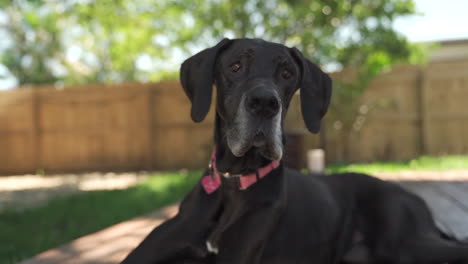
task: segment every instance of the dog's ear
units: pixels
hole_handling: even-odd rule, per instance
[[[311,133],[318,133],[320,129],[321,120],[327,111],[330,103],[332,88],[332,83],[331,78],[316,65],[304,57],[300,51],[292,47],[291,52],[294,58],[297,62],[301,71],[301,74],[299,82],[301,105],[301,110],[306,126]]]
[[[198,122],[202,121],[206,116],[209,111],[212,97],[212,87],[214,80],[214,69],[217,57],[220,51],[232,41],[228,39],[224,39],[213,47],[204,50],[185,60],[181,66],[180,73],[180,78],[182,86],[192,104],[191,113],[191,117],[193,121]]]

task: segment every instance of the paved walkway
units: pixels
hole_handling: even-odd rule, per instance
[[[41,253],[32,259],[21,262],[20,264],[104,264],[119,263],[134,247],[140,243],[143,239],[154,227],[159,225],[164,221],[173,216],[178,212],[178,205],[171,205],[161,210],[143,217],[139,217],[110,227],[98,232],[79,238],[64,246]]]
[[[64,246],[41,253],[34,258],[23,262],[20,264],[92,264],[111,264],[118,263],[154,228],[170,217],[176,214],[178,205],[172,205],[152,214],[121,223],[98,232],[78,239]],[[379,177],[391,180],[396,180],[405,188],[418,194],[428,202],[440,227],[459,238],[464,239],[468,238],[468,171],[459,171],[457,172],[418,172],[406,173],[378,174]]]

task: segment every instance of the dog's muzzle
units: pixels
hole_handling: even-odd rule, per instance
[[[227,136],[228,145],[234,155],[238,157],[242,156],[253,147],[257,148],[260,153],[266,158],[272,160],[277,160],[281,159],[283,151],[281,121],[282,105],[277,93],[272,89],[260,88],[256,88],[243,96],[240,103],[232,126],[228,129]]]

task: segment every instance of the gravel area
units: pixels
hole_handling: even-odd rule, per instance
[[[139,183],[148,177],[149,173],[92,173],[51,175],[53,176],[30,175],[12,176],[0,177],[0,212],[7,208],[13,208],[16,210],[21,210],[42,204],[54,197],[67,195],[80,192],[98,190],[105,190],[124,189]]]

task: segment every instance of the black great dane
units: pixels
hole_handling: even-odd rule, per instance
[[[305,175],[284,167],[281,161],[284,143],[283,121],[293,94],[300,88],[301,109],[306,126],[312,133],[317,133],[330,101],[332,86],[331,78],[296,49],[257,39],[224,39],[214,47],[204,50],[182,63],[180,76],[183,87],[192,104],[191,117],[196,122],[202,121],[210,110],[213,83],[217,89],[217,96],[214,137],[215,145],[209,167],[200,181],[182,202],[178,214],[151,232],[144,240],[123,262],[135,264],[184,263],[282,264],[382,263],[421,264],[468,263],[468,246],[446,235],[437,228],[427,206],[421,199],[397,186],[365,175],[352,173],[321,176]]]

